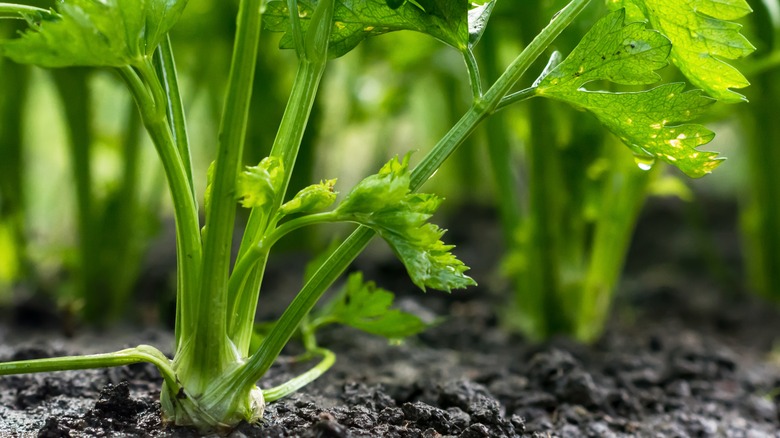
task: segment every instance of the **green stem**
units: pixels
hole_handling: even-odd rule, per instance
[[[410,188],[415,192],[465,140],[476,128],[482,120],[495,110],[501,100],[532,64],[552,42],[576,17],[591,0],[572,0],[512,63],[500,78],[488,91],[483,98],[476,103],[423,159],[413,170]],[[362,226],[350,235],[307,282],[277,322],[258,350],[247,362],[233,378],[246,384],[259,380],[271,366],[302,320],[311,310],[322,295],[346,269],[359,253],[363,251],[375,234],[371,229]]]
[[[467,49],[462,52],[467,68],[472,92],[473,99],[477,100],[481,98],[483,94],[482,85],[482,78],[479,71],[479,67],[476,59],[471,49]]]
[[[272,402],[293,394],[301,388],[314,381],[331,368],[335,361],[336,355],[330,350],[323,348],[315,348],[306,354],[310,353],[322,356],[321,360],[316,366],[302,374],[280,385],[263,391],[263,395],[266,402]]]
[[[194,327],[194,345],[189,356],[184,362],[191,367],[199,382],[207,383],[213,377],[220,376],[233,359],[227,335],[227,321],[228,301],[227,286],[236,208],[235,185],[241,164],[260,37],[261,16],[258,12],[263,0],[245,0],[240,3],[238,15],[238,26],[227,88],[226,101],[220,128],[219,144],[212,186],[210,207],[206,213],[206,230],[204,238],[204,255],[201,267],[201,279],[198,294],[197,323]]]
[[[0,363],[0,375],[24,374],[61,371],[116,367],[145,362],[151,363],[156,366],[167,384],[174,388],[178,387],[175,374],[170,365],[170,361],[157,349],[148,345],[139,345],[138,347],[126,349],[111,353],[39,359]]]
[[[525,89],[518,91],[508,95],[502,99],[496,109],[497,112],[511,105],[528,100],[536,96],[536,87],[530,87]]]
[[[283,182],[271,209],[266,211],[257,208],[252,210],[245,231],[239,252],[239,259],[262,238],[262,234],[269,225],[268,220],[275,215],[282,203],[291,177],[305,129],[311,112],[325,67],[325,63],[312,63],[304,59],[300,61],[289,100],[277,133],[270,155],[280,157],[284,174]],[[264,265],[258,262],[251,277],[247,280],[244,286],[231,291],[229,299],[236,310],[228,315],[229,336],[242,353],[248,353],[252,327],[247,321],[253,321],[258,302]]]
[[[191,290],[198,290],[198,271],[201,261],[202,253],[197,203],[192,195],[193,191],[188,181],[184,164],[174,141],[165,116],[165,111],[159,110],[161,104],[155,101],[150,91],[135,71],[129,67],[122,67],[119,72],[131,91],[139,108],[143,122],[152,139],[164,169],[173,201],[177,240],[177,305],[183,308],[177,311],[177,348],[181,341],[179,337],[182,331],[190,328],[193,322],[188,319],[196,316]],[[159,82],[153,81],[148,87],[160,87]],[[165,93],[152,93],[156,95]]]
[[[291,33],[293,37],[295,51],[300,60],[304,55],[304,39],[299,17],[298,14],[298,4],[297,0],[287,0],[288,10],[288,16],[291,28]]]
[[[251,247],[268,226],[268,220],[274,217],[284,200],[290,181],[305,130],[327,61],[328,47],[332,26],[332,19],[336,0],[321,0],[317,4],[303,42],[296,40],[296,44],[303,44],[302,50],[298,52],[299,60],[298,69],[291,94],[270,154],[281,159],[283,176],[281,185],[268,211],[253,209],[248,222],[239,252],[239,257]],[[229,335],[241,354],[247,355],[251,341],[252,327],[257,308],[264,267],[264,257],[262,265],[258,264],[252,276],[237,293],[229,298],[237,312],[230,312],[228,325],[231,329]],[[293,23],[298,22],[300,18],[292,9],[289,16]],[[292,7],[297,3],[292,0],[287,3]]]
[[[271,207],[268,211],[253,210],[249,220],[239,254],[243,252],[251,242],[255,241],[268,224],[268,219],[274,217],[284,200],[317,93],[327,62],[327,54],[330,35],[332,28],[332,17],[335,6],[334,0],[324,0],[318,3],[311,19],[311,24],[304,36],[300,27],[300,18],[297,13],[297,0],[288,0],[291,24],[295,34],[296,45],[300,45],[298,66],[290,97],[271,150],[270,155],[281,158],[283,175],[282,183]]]
[[[602,187],[601,205],[589,257],[587,261],[587,272],[581,288],[581,295],[576,306],[576,317],[573,334],[582,342],[594,342],[601,334],[608,316],[613,295],[620,275],[636,221],[646,198],[647,188],[655,170],[648,172],[640,170],[629,160],[623,160],[623,155],[611,159],[616,165]],[[606,145],[615,148],[623,145]]]
[[[145,86],[152,100],[153,105],[150,109],[150,115],[153,114],[155,118],[166,118],[166,110],[169,105],[166,94],[155,69],[152,63],[149,59],[144,58],[143,62],[138,63],[135,67],[138,75]]]
[[[344,241],[339,247],[320,267],[304,286],[276,323],[256,353],[252,355],[246,364],[233,378],[238,386],[249,384],[260,379],[270,367],[297,328],[301,320],[306,317],[327,288],[338,278],[357,255],[363,251],[375,233],[369,228],[361,226]]]
[[[265,236],[263,239],[240,256],[229,279],[228,288],[231,296],[239,296],[240,290],[244,285],[249,277],[253,269],[260,263],[266,260],[269,252],[275,243],[284,236],[295,230],[311,225],[332,222],[338,219],[332,212],[326,212],[324,213],[312,214],[299,217],[284,223]],[[241,307],[239,303],[234,303],[233,307],[230,313],[233,314],[240,312]],[[236,332],[241,329],[238,327],[232,327]]]
[[[524,74],[531,65],[573,21],[587,6],[591,0],[572,0],[562,9],[558,12],[550,22],[510,65],[484,97],[484,101],[489,103],[494,110],[499,104],[502,98],[506,96],[511,89]]]
[[[162,84],[167,97],[166,102],[166,110],[167,116],[174,139],[185,166],[186,173],[191,186],[193,186],[193,180],[190,148],[186,122],[178,80],[177,72],[169,35],[162,42],[155,54],[158,66],[158,73],[162,81]]]
[[[327,60],[327,50],[332,24],[332,16],[335,6],[333,0],[325,0],[318,3],[305,38],[301,29],[296,0],[288,0],[289,16],[293,30],[299,62],[292,90],[270,154],[281,159],[283,176],[279,191],[269,209],[253,209],[246,226],[239,252],[239,259],[258,242],[269,225],[268,221],[275,216],[285,197],[306,128]],[[228,299],[235,309],[228,314],[228,334],[242,355],[248,355],[252,332],[252,324],[256,313],[266,257],[261,257],[257,262],[252,275],[248,280],[233,280],[241,285],[231,292]]]

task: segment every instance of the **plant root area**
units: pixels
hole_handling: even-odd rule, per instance
[[[775,307],[739,291],[726,280],[712,278],[707,269],[698,269],[685,238],[670,231],[665,239],[636,239],[612,318],[604,336],[592,346],[584,346],[559,337],[538,345],[502,330],[495,308],[500,308],[502,284],[483,279],[481,287],[447,296],[431,291],[423,296],[400,283],[398,268],[390,262],[365,261],[366,277],[391,290],[400,290],[398,306],[423,315],[447,315],[445,319],[425,333],[398,345],[341,326],[327,330],[319,337],[320,344],[337,352],[337,364],[318,380],[290,397],[268,405],[261,425],[242,424],[227,436],[237,437],[780,437],[780,363],[776,343],[780,329],[780,312]],[[161,379],[153,365],[139,364],[122,368],[0,377],[0,437],[198,437],[197,431],[162,425],[158,399]],[[72,338],[8,324],[0,329],[0,359],[5,361],[112,350],[144,342],[170,350],[171,335],[163,330],[129,330],[99,333],[78,332]],[[295,362],[295,341],[260,384],[268,389],[313,365]],[[472,244],[460,240],[459,254],[478,271],[489,273],[500,252],[493,246],[493,257],[483,257],[490,239]]]

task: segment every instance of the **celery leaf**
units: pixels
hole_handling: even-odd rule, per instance
[[[329,44],[329,56],[333,58],[342,56],[350,51],[366,38],[400,30],[410,30],[428,34],[461,51],[468,49],[470,38],[469,14],[470,2],[466,0],[418,0],[414,2],[408,1],[396,9],[391,9],[384,0],[336,0],[336,8],[334,12],[334,23]],[[263,24],[270,31],[285,32],[280,42],[280,47],[286,49],[294,48],[294,43],[290,30],[287,0],[274,0],[267,3]],[[304,32],[308,29],[316,2],[309,0],[298,0],[299,17],[301,18],[301,26]]]
[[[334,189],[336,179],[322,181],[318,184],[314,184],[304,188],[297,193],[292,200],[288,201],[280,207],[280,213],[286,215],[301,213],[310,213],[323,210],[331,206],[336,200],[337,193]]]
[[[721,161],[714,152],[697,151],[697,147],[707,143],[714,137],[713,133],[702,125],[686,123],[702,113],[713,101],[698,90],[683,92],[685,84],[677,83],[663,85],[646,91],[618,93],[591,91],[582,88],[588,83],[598,80],[607,80],[618,84],[637,85],[649,84],[660,79],[655,70],[664,66],[670,50],[670,42],[657,32],[646,29],[643,23],[624,24],[625,13],[622,9],[611,13],[595,24],[569,56],[538,82],[536,91],[537,95],[564,101],[592,112],[603,124],[623,141],[643,163],[659,159],[677,167],[691,177],[699,177],[711,172]]]
[[[439,206],[441,199],[433,195],[412,193],[409,188],[411,176],[409,169],[409,154],[402,161],[390,160],[377,174],[370,176],[358,183],[334,211],[335,216],[338,220],[353,221],[374,229],[391,247],[404,264],[413,282],[424,291],[426,287],[447,291],[474,285],[474,280],[464,274],[468,268],[450,252],[453,246],[444,244],[440,239],[445,231],[433,224],[427,222]]]
[[[49,67],[84,66],[101,66],[118,67],[137,64],[153,52],[166,34],[176,22],[186,4],[186,0],[68,0],[57,3],[57,11],[52,16],[37,20],[28,19],[30,29],[19,38],[0,41],[0,53],[20,63]]]
[[[417,316],[397,309],[392,308],[394,297],[393,293],[378,287],[374,282],[364,282],[362,273],[357,272],[350,275],[344,287],[316,314],[315,321],[325,321],[329,323],[337,323],[349,326],[371,334],[382,336],[391,339],[399,339],[414,335],[426,329],[428,325]]]
[[[745,0],[608,0],[612,7],[630,5],[635,16],[638,11],[649,20],[651,25],[672,41],[671,61],[680,69],[690,82],[706,91],[712,97],[727,102],[738,102],[745,99],[742,95],[731,90],[731,88],[743,88],[749,85],[748,80],[734,67],[727,63],[722,59],[734,60],[745,57],[756,49],[740,32],[742,26],[732,21],[743,17],[753,11]]]
[[[237,185],[237,192],[243,207],[250,208],[262,207],[272,202],[281,185],[283,177],[282,161],[277,157],[270,156],[263,159],[258,166],[249,166],[239,175]]]

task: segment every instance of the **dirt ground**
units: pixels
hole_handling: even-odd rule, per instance
[[[481,287],[449,296],[431,291],[422,296],[397,279],[399,266],[369,257],[357,264],[382,286],[400,291],[399,306],[424,314],[448,316],[446,320],[426,333],[398,345],[346,328],[334,328],[321,335],[320,343],[337,352],[337,363],[327,374],[292,397],[270,404],[260,425],[241,425],[231,437],[517,437],[780,437],[780,354],[776,344],[780,330],[780,310],[746,294],[735,280],[740,278],[738,243],[733,232],[722,232],[715,217],[714,257],[701,257],[694,235],[671,225],[686,220],[680,205],[660,203],[644,214],[608,330],[601,340],[589,348],[561,338],[537,346],[500,329],[496,313],[502,286],[493,273],[500,252],[491,239],[473,239],[474,228],[484,230],[493,222],[488,214],[462,227],[451,223],[451,236],[460,242],[459,255],[472,267]],[[0,436],[83,437],[125,436],[176,437],[198,436],[193,430],[161,426],[158,400],[161,379],[153,366],[144,364],[114,369],[0,377]],[[171,351],[172,337],[167,330],[135,328],[98,333],[83,329],[66,339],[53,323],[47,333],[14,324],[9,316],[0,330],[0,361],[88,352],[109,351],[143,342]],[[306,366],[282,358],[260,385],[270,388]],[[727,267],[713,275],[712,259]],[[267,280],[282,282],[284,275],[274,271]]]

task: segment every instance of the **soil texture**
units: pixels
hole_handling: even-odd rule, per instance
[[[422,297],[398,279],[398,266],[367,260],[367,277],[390,289],[401,290],[399,306],[426,315],[446,315],[447,319],[425,333],[398,345],[346,328],[333,328],[323,332],[319,343],[337,352],[337,364],[323,377],[291,397],[268,405],[261,425],[241,424],[230,437],[627,437],[780,437],[780,361],[774,346],[780,329],[780,312],[711,275],[685,251],[654,248],[650,255],[635,246],[610,325],[600,342],[588,347],[559,338],[537,346],[502,330],[496,315],[502,283],[489,280],[501,251],[485,239],[462,240],[460,256],[475,269],[481,287],[449,296],[430,291]],[[158,399],[161,381],[154,366],[142,364],[112,369],[0,377],[0,437],[197,437],[196,431],[161,425]],[[8,324],[0,329],[0,361],[114,350],[146,342],[170,353],[171,336],[167,331],[127,329],[91,334],[82,329],[72,338]],[[262,388],[277,385],[310,365],[291,362],[294,345],[261,382]],[[670,243],[684,238],[670,230],[664,234]],[[725,238],[722,250],[730,254],[733,242]],[[468,235],[468,230],[453,228],[453,236]]]

